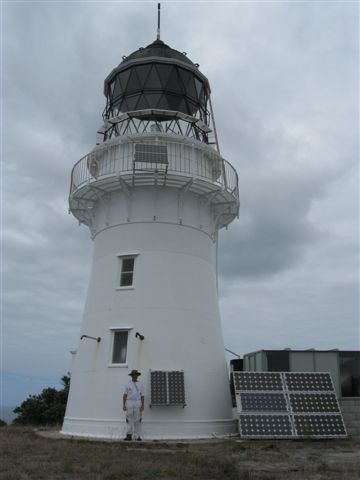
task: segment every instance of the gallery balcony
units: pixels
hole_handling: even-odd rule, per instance
[[[86,210],[91,209],[101,196],[120,189],[129,189],[139,187],[152,187],[159,186],[166,188],[185,189],[205,198],[213,205],[216,213],[221,217],[219,228],[227,225],[238,215],[239,207],[239,194],[237,173],[233,166],[221,157],[216,150],[200,141],[191,138],[159,132],[155,132],[116,137],[99,145],[75,164],[72,170],[69,200],[70,210],[80,222],[86,223]]]

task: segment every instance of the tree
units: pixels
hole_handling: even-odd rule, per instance
[[[60,391],[53,388],[46,388],[38,395],[31,395],[19,406],[14,409],[14,413],[19,414],[13,421],[14,424],[29,425],[52,425],[62,423],[65,413],[66,406],[70,385],[70,374],[64,375],[61,380],[63,387]]]

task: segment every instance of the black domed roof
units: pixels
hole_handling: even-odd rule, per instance
[[[189,60],[185,54],[173,49],[158,39],[146,47],[139,49],[128,56],[124,56],[122,61],[107,77],[104,82],[104,93],[107,98],[107,104],[105,117],[110,115],[115,116],[120,112],[124,112],[151,109],[158,109],[172,111],[178,111],[194,117],[198,112],[200,117],[205,119],[208,114],[206,106],[210,92],[209,80],[198,70],[198,65]]]
[[[125,58],[121,64],[122,65],[127,62],[133,60],[144,59],[148,57],[161,57],[169,59],[174,59],[179,60],[188,64],[192,66],[196,66],[185,54],[173,49],[166,44],[162,40],[157,39],[146,47],[138,50],[134,52]]]

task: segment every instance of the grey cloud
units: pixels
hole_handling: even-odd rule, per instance
[[[219,256],[221,307],[227,346],[241,353],[269,346],[328,347],[353,347],[357,323],[357,199],[356,166],[358,154],[357,5],[335,3],[261,4],[219,2],[170,4],[162,5],[162,38],[170,45],[188,54],[210,81],[222,155],[237,168],[240,177],[241,219],[220,235]],[[75,220],[66,212],[71,166],[93,147],[105,102],[103,80],[125,55],[154,41],[156,34],[156,9],[153,4],[113,2],[90,3],[78,2],[9,2],[4,5],[3,63],[4,69],[3,185],[6,208],[3,227],[5,265],[4,310],[5,365],[10,376],[26,372],[35,386],[36,377],[56,382],[70,367],[69,349],[76,346],[90,267],[92,245],[85,227],[78,228]]]

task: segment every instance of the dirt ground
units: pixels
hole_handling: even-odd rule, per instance
[[[230,480],[316,480],[320,479],[335,480],[360,480],[360,439],[332,440],[277,441],[265,440],[242,441],[238,438],[197,442],[104,442],[60,438],[55,431],[37,432],[30,428],[9,426],[0,429],[0,480],[27,480],[32,479],[61,480],[114,480],[125,479],[188,480],[192,479],[207,480],[223,479]]]

